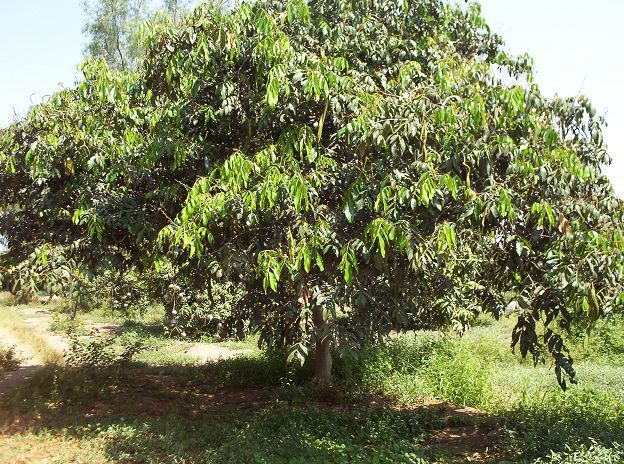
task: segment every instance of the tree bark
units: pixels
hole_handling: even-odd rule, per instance
[[[315,348],[314,368],[313,381],[318,386],[327,386],[331,384],[332,378],[331,369],[332,371],[331,342],[330,336],[328,335],[321,339],[320,336],[326,324],[323,314],[322,308],[315,308],[313,312],[313,320],[317,337]]]

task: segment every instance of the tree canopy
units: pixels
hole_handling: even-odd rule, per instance
[[[0,231],[12,243],[8,258],[15,269],[31,268],[55,249],[92,271],[117,263],[148,270],[170,261],[195,288],[208,288],[216,281],[238,282],[247,291],[237,304],[237,316],[261,333],[261,344],[289,347],[303,360],[315,346],[315,378],[321,382],[330,380],[331,346],[379,341],[395,330],[447,327],[462,331],[479,312],[518,314],[511,344],[536,362],[551,356],[560,385],[576,376],[562,336],[573,324],[590,330],[595,321],[620,309],[623,303],[623,210],[600,166],[610,161],[602,139],[603,120],[585,97],[545,99],[533,79],[531,58],[510,56],[482,18],[478,5],[458,6],[438,0],[261,0],[226,9],[204,3],[179,23],[144,24],[140,32],[146,53],[143,65],[133,72],[118,71],[97,60],[83,63],[83,80],[33,109],[25,119],[4,130],[0,144],[0,210]]]

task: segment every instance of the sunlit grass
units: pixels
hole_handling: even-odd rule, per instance
[[[98,310],[79,315],[84,328],[94,323],[119,325],[117,340],[140,339],[148,349],[137,354],[131,364],[106,370],[54,367],[40,372],[5,404],[7,417],[18,418],[20,424],[35,424],[39,428],[13,432],[0,446],[0,455],[16,463],[48,458],[48,450],[55,450],[58,462],[277,462],[377,462],[452,463],[467,462],[431,438],[449,427],[482,427],[482,434],[496,433],[490,449],[493,461],[534,462],[613,464],[621,461],[622,451],[616,443],[624,441],[624,368],[610,360],[619,355],[617,349],[606,355],[601,348],[584,354],[576,364],[579,384],[562,393],[549,363],[535,367],[511,352],[509,336],[515,320],[494,321],[483,317],[463,338],[426,331],[397,336],[390,346],[356,350],[339,349],[334,353],[335,392],[319,397],[308,381],[311,367],[285,363],[286,353],[267,354],[256,349],[257,338],[216,343],[224,348],[252,350],[238,358],[203,365],[184,352],[195,342],[168,338],[162,327],[162,312],[156,307],[142,315],[126,316]],[[475,407],[480,412],[476,418],[441,417],[436,405],[450,403]],[[1,307],[1,321],[26,337],[25,323],[13,307]],[[618,346],[617,333],[612,331],[610,340],[592,342],[595,347]]]
[[[0,308],[0,327],[7,331],[22,343],[28,346],[38,361],[47,364],[63,364],[63,355],[51,346],[47,340],[34,329],[27,324],[24,320],[17,312],[15,308],[2,305]]]

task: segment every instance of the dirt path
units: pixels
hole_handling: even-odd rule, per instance
[[[240,349],[236,350],[209,343],[195,343],[191,348],[185,351],[185,353],[203,363],[211,361],[216,361],[222,359],[229,359],[249,353],[253,350],[247,349]]]
[[[35,307],[21,307],[19,310],[22,314],[27,316],[24,322],[34,329],[52,348],[60,353],[66,352],[70,344],[68,339],[63,336],[55,334],[50,330],[53,322],[53,318],[50,312],[46,309]]]
[[[29,347],[20,342],[8,331],[0,327],[0,339],[4,346],[14,346],[16,350],[16,354],[21,363],[17,370],[5,374],[0,376],[0,397],[18,386],[23,381],[29,378],[43,367],[43,362],[36,357]]]
[[[32,377],[34,374],[45,366],[45,360],[39,358],[30,346],[17,338],[11,332],[0,325],[0,341],[6,346],[14,346],[18,357],[21,361],[19,368],[16,370],[0,376],[0,397],[17,387],[20,383]],[[20,307],[18,311],[25,317],[24,322],[29,328],[53,350],[61,354],[69,348],[69,339],[52,333],[51,326],[53,320],[52,316],[48,310],[36,307]]]

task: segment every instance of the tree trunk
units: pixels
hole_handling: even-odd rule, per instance
[[[331,347],[331,342],[329,334],[322,339],[319,336],[325,327],[326,323],[323,314],[323,310],[320,308],[315,308],[313,312],[313,320],[317,337],[315,349],[314,370],[313,381],[318,386],[328,386],[331,382],[332,378],[331,373],[332,366]]]

